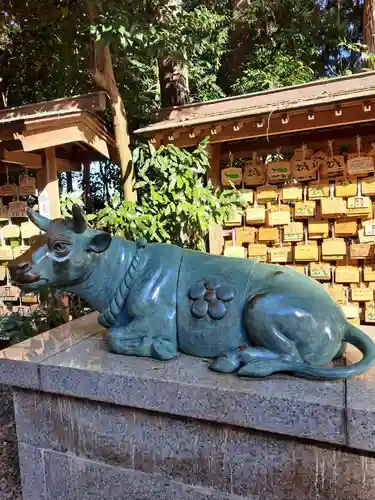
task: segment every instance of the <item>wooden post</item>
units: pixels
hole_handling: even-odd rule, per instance
[[[208,178],[211,179],[213,186],[216,187],[220,186],[220,152],[221,150],[220,143],[213,144],[207,144],[207,150],[210,157],[210,165],[211,167],[208,173]],[[219,255],[222,253],[223,241],[222,232],[222,228],[220,224],[212,223],[209,232],[209,253]]]
[[[59,189],[57,173],[55,147],[51,147],[45,149],[45,167],[37,172],[36,177],[38,193],[39,211],[41,214],[52,219],[60,218],[61,214],[59,194]]]

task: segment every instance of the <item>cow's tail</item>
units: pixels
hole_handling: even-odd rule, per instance
[[[343,341],[353,345],[361,352],[363,356],[361,360],[358,362],[349,366],[326,368],[318,367],[304,363],[287,363],[288,366],[287,371],[302,375],[309,378],[316,379],[334,380],[350,378],[354,376],[358,376],[364,373],[372,367],[375,363],[375,343],[360,329],[348,323],[347,324],[346,330]]]

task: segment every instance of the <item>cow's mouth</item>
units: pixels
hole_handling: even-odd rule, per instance
[[[18,277],[20,276],[16,276],[16,280],[18,284],[28,284],[35,283],[39,281],[40,281],[40,275],[35,273],[28,273]]]
[[[40,280],[25,282],[16,282],[12,281],[12,284],[19,287],[24,293],[27,293],[36,292],[41,289],[47,286],[48,286],[48,280],[44,279],[38,279]]]
[[[40,273],[33,272],[29,271],[30,272],[22,273],[14,273],[12,277],[11,275],[12,281],[13,283],[22,287],[28,285],[43,283],[47,283],[47,280],[40,277]]]
[[[28,261],[20,260],[15,259],[8,264],[8,268],[10,275],[11,280],[14,284],[22,287],[26,285],[30,285],[38,283],[42,280],[39,272],[33,269],[33,267]]]

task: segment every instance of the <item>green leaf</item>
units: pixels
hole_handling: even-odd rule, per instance
[[[134,184],[134,189],[139,189],[147,185],[146,181],[140,181]]]
[[[138,147],[133,150],[132,158],[133,164],[136,164],[139,158],[140,154],[140,148]]]
[[[60,10],[63,17],[67,17],[69,14],[69,8],[65,6],[66,7],[61,7]]]

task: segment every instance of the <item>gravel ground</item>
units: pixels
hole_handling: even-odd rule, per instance
[[[10,389],[0,385],[0,500],[22,500],[22,497],[18,464],[17,442],[14,419],[12,394]]]

